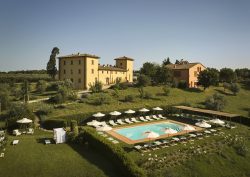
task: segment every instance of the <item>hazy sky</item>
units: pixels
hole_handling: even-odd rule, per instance
[[[169,57],[174,61],[183,58],[193,62],[200,62],[207,66],[219,68],[226,67],[238,68],[245,67],[250,68],[250,0],[213,0],[173,0],[171,1],[163,0],[84,0],[80,1],[74,0],[0,0],[0,71],[35,69],[44,69],[49,58],[50,52],[55,45],[60,49],[60,55],[75,53],[77,52],[95,54],[101,57],[100,64],[114,64],[113,58],[126,55],[135,59],[135,68],[138,69],[144,62],[148,61],[161,63],[164,58]]]

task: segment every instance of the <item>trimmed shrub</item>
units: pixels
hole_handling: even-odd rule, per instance
[[[162,87],[163,93],[165,96],[169,96],[170,92],[170,88],[168,86],[164,86]]]
[[[53,130],[55,128],[59,128],[66,127],[67,124],[66,120],[60,119],[49,119],[42,122],[42,127],[49,130]]]
[[[36,85],[37,92],[42,93],[44,93],[46,91],[47,87],[47,82],[43,80],[39,80]]]
[[[39,107],[38,111],[36,112],[40,115],[47,115],[52,112],[53,109],[52,106],[51,106],[47,104],[41,104]]]
[[[229,88],[231,92],[234,92],[232,93],[236,96],[239,91],[240,91],[240,87],[237,85],[239,84],[233,83],[229,86],[231,87]]]
[[[117,145],[115,145],[109,141],[102,137],[98,135],[94,129],[89,127],[85,127],[84,129],[84,133],[79,135],[83,136],[82,140],[83,139],[89,143],[91,147],[92,147],[99,151],[103,154],[108,158],[110,158],[113,162],[119,169],[123,175],[123,176],[134,177],[146,177],[146,175],[144,171],[140,168],[137,165],[129,155],[124,150],[121,146]]]
[[[144,98],[147,99],[152,99],[154,97],[152,93],[150,92],[145,92]]]
[[[97,93],[102,92],[103,84],[101,82],[97,81],[93,84],[90,83],[89,86],[90,87],[89,90],[93,93]]]
[[[184,80],[180,80],[178,84],[178,88],[182,89],[186,89],[188,86],[186,81]]]
[[[146,86],[150,85],[151,82],[150,77],[147,76],[142,74],[142,76],[141,74],[138,78],[138,86],[142,87],[140,86]]]
[[[144,98],[145,92],[144,94],[144,89],[145,88],[141,87],[138,89],[139,95],[140,98]]]
[[[95,105],[109,104],[111,102],[112,98],[111,99],[110,95],[103,93],[95,93],[88,97],[87,103]]]
[[[126,95],[124,99],[125,102],[133,102],[135,98],[133,95]]]
[[[71,124],[70,129],[71,127],[71,132],[72,132],[76,135],[74,136],[78,136],[79,133],[78,128],[77,121],[75,120],[71,120]]]
[[[214,110],[219,111],[223,110],[226,104],[226,101],[224,97],[223,96],[216,93],[216,95],[215,93],[212,97],[208,97],[205,102],[206,108]]]

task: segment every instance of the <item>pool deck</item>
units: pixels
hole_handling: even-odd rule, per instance
[[[200,131],[203,130],[202,128],[191,125],[190,126],[194,127],[195,129],[196,130],[188,131],[181,131],[177,133],[173,134],[165,134],[153,139],[146,138],[138,140],[133,140],[119,134],[115,131],[117,130],[129,127],[134,127],[142,125],[153,124],[164,123],[162,122],[174,123],[179,124],[184,126],[185,125],[189,125],[184,123],[172,120],[168,120],[168,119],[166,120],[160,120],[147,122],[143,122],[130,124],[125,125],[114,128],[112,130],[105,132],[107,133],[115,138],[128,144],[133,144],[140,143],[144,142],[149,141],[160,139],[162,139],[174,136],[186,134],[192,132]]]

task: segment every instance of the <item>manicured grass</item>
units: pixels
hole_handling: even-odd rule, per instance
[[[98,106],[85,103],[73,103],[66,106],[66,108],[53,110],[53,112],[47,117],[52,118],[56,118],[62,115],[69,115],[81,113],[89,113],[101,111],[110,111],[128,109],[134,109],[136,110],[143,107],[163,106],[176,104],[175,105],[186,103],[192,104],[190,106],[195,106],[204,107],[203,103],[207,97],[215,93],[219,93],[225,96],[226,101],[227,99],[227,104],[224,110],[226,112],[234,113],[239,114],[244,116],[248,116],[247,108],[249,108],[250,102],[250,91],[245,89],[241,88],[240,93],[236,96],[224,92],[222,87],[211,87],[205,91],[183,90],[175,88],[171,88],[170,96],[163,96],[162,87],[157,86],[153,87],[149,86],[145,87],[145,91],[153,94],[155,98],[149,99],[143,99],[139,98],[138,88],[129,88],[126,90],[119,90],[119,98],[114,98],[110,104],[106,104]],[[133,95],[136,97],[135,102],[129,103],[123,101],[126,95]],[[111,94],[113,90],[106,90],[107,94]]]
[[[104,177],[108,176],[115,177],[120,175],[116,172],[112,165],[108,160],[104,159],[102,155],[98,154],[92,150],[82,145],[54,144],[44,145],[42,139],[45,138],[52,138],[52,133],[45,132],[36,130],[35,135],[24,135],[16,137],[9,136],[8,145],[7,145],[4,158],[0,158],[0,176],[11,177],[17,176],[20,177],[34,176],[39,177],[67,177],[71,176],[84,177],[94,177],[92,176]],[[10,143],[13,139],[17,139],[20,141],[18,145],[14,146],[10,145]]]

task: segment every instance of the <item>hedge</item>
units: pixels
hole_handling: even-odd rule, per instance
[[[60,119],[50,119],[46,120],[42,121],[44,122],[40,122],[42,123],[42,127],[46,129],[51,130],[54,128],[59,128],[68,126],[67,125],[66,120]]]
[[[119,169],[123,175],[121,176],[136,177],[146,177],[145,173],[124,150],[120,145],[115,145],[103,137],[97,134],[95,129],[88,127],[84,127],[83,129],[83,133],[79,136],[81,136],[85,137],[83,139],[89,143],[89,145],[107,156]]]

